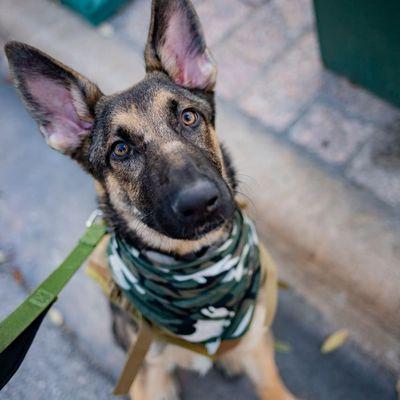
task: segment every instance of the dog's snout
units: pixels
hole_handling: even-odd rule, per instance
[[[206,217],[215,211],[218,206],[219,200],[219,191],[214,183],[206,179],[202,179],[196,181],[189,186],[185,187],[178,192],[173,206],[173,210],[177,217],[187,220],[192,220],[194,221]]]

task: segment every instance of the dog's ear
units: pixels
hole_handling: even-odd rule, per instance
[[[145,50],[146,71],[164,70],[176,84],[192,89],[201,89],[212,92],[216,81],[216,65],[209,49],[207,48],[199,19],[190,0],[152,0],[152,13],[148,38]]]
[[[17,42],[10,42],[5,45],[5,50],[14,82],[28,110],[36,121],[47,143],[53,148],[67,154],[74,154],[86,136],[90,134],[94,119],[94,108],[97,101],[102,95],[98,87],[79,74],[40,51],[28,45]]]

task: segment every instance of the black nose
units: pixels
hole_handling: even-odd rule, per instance
[[[203,179],[195,182],[189,186],[184,188],[177,193],[175,202],[173,205],[173,210],[178,217],[188,220],[197,220],[206,217],[218,208],[219,192],[215,184],[209,180]]]

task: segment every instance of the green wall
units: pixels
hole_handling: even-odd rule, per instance
[[[400,107],[400,0],[314,0],[322,59],[327,68],[347,77],[353,82],[361,85]]]

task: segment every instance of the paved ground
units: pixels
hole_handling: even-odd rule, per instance
[[[323,70],[320,61],[311,0],[196,0],[195,4],[205,28],[205,34],[219,65],[218,93],[234,105],[237,110],[253,117],[283,140],[295,145],[301,151],[320,162],[321,167],[329,169],[371,192],[380,199],[394,207],[400,207],[400,138],[399,131],[400,111],[344,79]],[[145,42],[150,8],[147,0],[134,0],[111,22],[117,36],[141,50]]]
[[[0,85],[0,122],[2,129],[0,152],[0,249],[9,259],[0,266],[1,317],[18,304],[28,289],[32,289],[65,255],[83,229],[82,223],[94,206],[94,196],[90,181],[72,162],[55,152],[48,149],[10,86],[3,80]],[[21,370],[0,394],[0,400],[51,399],[111,399],[110,391],[124,356],[114,345],[110,333],[107,307],[99,289],[80,272],[63,294],[56,307],[64,317],[63,326],[55,326],[50,319],[46,320]],[[333,329],[321,316],[293,291],[283,291],[280,301],[280,306],[274,330],[277,338],[289,344],[292,350],[286,354],[278,354],[278,362],[287,383],[302,399],[395,400],[396,378],[363,353],[351,341],[332,355],[322,356],[319,351],[320,342]],[[233,380],[224,379],[216,370],[203,379],[181,371],[179,375],[183,388],[184,399],[237,400],[255,398],[249,382],[243,377]]]

